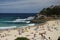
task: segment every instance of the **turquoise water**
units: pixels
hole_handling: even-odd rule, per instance
[[[30,13],[32,14],[25,13],[21,14],[23,13],[1,13],[0,16],[0,29],[8,28],[11,27],[9,28],[18,27],[27,26],[31,24],[35,24],[33,23],[29,23],[31,22],[28,20],[32,20],[36,14]]]

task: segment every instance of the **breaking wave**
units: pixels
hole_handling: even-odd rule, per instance
[[[10,23],[8,22],[13,23],[18,23],[22,22],[26,23],[30,23],[30,19],[31,20],[35,17],[27,17],[29,18],[22,19],[18,18],[14,20],[10,21],[2,21],[0,22],[5,22]]]
[[[0,29],[6,29],[17,28],[17,26],[5,26],[7,27],[3,26],[5,27],[0,27]],[[28,24],[25,26],[19,26],[21,27],[25,27],[32,26],[36,25],[33,23],[32,24]]]

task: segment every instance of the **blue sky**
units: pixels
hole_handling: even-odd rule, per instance
[[[60,5],[60,0],[0,0],[0,13],[36,13],[43,9],[43,8],[53,5]]]

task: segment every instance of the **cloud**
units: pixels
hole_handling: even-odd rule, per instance
[[[37,12],[41,10],[42,8],[47,7],[53,5],[55,5],[60,4],[60,0],[14,0],[16,1],[12,0],[7,0],[9,1],[4,1],[3,3],[3,0],[1,4],[0,2],[0,9],[1,11],[0,12],[31,12],[34,11],[32,12]],[[13,11],[11,11],[11,10],[12,10]]]
[[[8,2],[1,4],[0,5],[0,6],[5,7],[16,7],[21,6],[19,7],[23,6],[21,7],[25,6],[23,7],[27,6],[25,7],[29,6],[27,7],[32,6],[41,6],[42,5],[47,2],[47,1],[44,0],[45,1],[41,2],[42,0],[27,0],[23,1],[18,1],[12,2]],[[40,5],[40,4],[41,4],[41,5]]]

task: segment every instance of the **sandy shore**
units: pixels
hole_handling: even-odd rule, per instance
[[[45,25],[40,25],[29,27],[20,28],[16,28],[10,29],[0,30],[0,40],[13,40],[17,38],[18,37],[26,37],[30,39],[31,40],[57,40],[60,35],[60,20],[56,20],[52,21],[49,21],[44,24]]]

